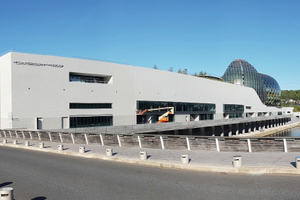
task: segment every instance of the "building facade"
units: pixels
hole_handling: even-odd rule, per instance
[[[293,113],[292,108],[269,107],[263,104],[254,89],[249,87],[241,87],[234,84],[153,69],[118,64],[106,62],[79,59],[11,52],[0,57],[0,128],[56,129],[102,126],[132,125],[140,123],[157,123],[163,115],[167,113],[168,122],[177,122],[224,119],[243,117],[249,117],[283,115]]]

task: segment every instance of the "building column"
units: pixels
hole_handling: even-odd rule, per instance
[[[215,136],[215,127],[213,126],[211,127],[212,131],[212,136]]]
[[[232,125],[230,123],[229,128],[228,136],[230,136],[228,137],[232,136]]]
[[[221,132],[222,133],[219,135],[224,137],[224,125],[222,125],[221,128]]]
[[[174,135],[178,135],[178,130],[174,130]]]

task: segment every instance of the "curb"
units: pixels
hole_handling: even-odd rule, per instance
[[[216,165],[214,166],[202,164],[195,164],[191,163],[187,164],[180,164],[169,162],[157,160],[141,160],[137,158],[108,157],[104,155],[91,153],[92,154],[85,154],[77,152],[63,151],[42,148],[32,147],[10,144],[1,144],[0,145],[8,147],[25,149],[27,150],[38,151],[57,154],[72,156],[87,158],[98,159],[107,161],[111,161],[124,163],[131,164],[137,164],[152,167],[169,168],[173,169],[186,170],[206,172],[232,173],[237,174],[277,174],[296,175],[300,175],[300,170],[295,168],[280,167],[260,166],[261,167],[255,166],[243,166],[240,168],[236,168],[231,165]]]

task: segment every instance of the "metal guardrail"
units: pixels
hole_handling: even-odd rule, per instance
[[[202,136],[165,135],[143,135],[121,134],[99,134],[89,133],[91,134],[83,133],[84,134],[74,133],[53,132],[45,131],[31,131],[2,129],[0,132],[0,137],[5,138],[17,138],[41,141],[46,141],[79,144],[93,144],[104,145],[108,144],[122,147],[123,146],[129,147],[131,146],[151,148],[172,149],[202,150],[223,151],[245,151],[243,152],[278,151],[284,152],[293,151],[300,151],[300,137],[290,138],[267,137],[257,138],[222,137]]]

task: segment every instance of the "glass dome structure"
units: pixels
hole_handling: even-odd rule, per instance
[[[266,105],[278,105],[280,102],[281,90],[279,85],[275,79],[270,76],[269,76],[265,74],[261,74],[261,76],[264,82],[264,91],[266,92],[267,96],[267,100],[265,102]]]
[[[222,77],[225,82],[236,84],[253,88],[257,93],[263,103],[267,105],[277,105],[280,101],[280,97],[281,91],[279,86],[276,80],[269,76],[264,74],[260,74],[251,64],[244,60],[240,59],[237,59],[230,63],[230,64]]]

